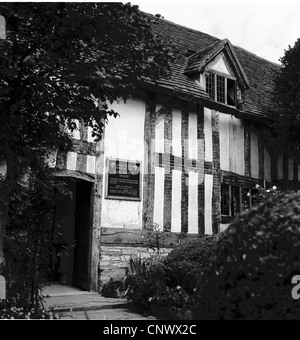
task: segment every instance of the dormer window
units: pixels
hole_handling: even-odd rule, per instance
[[[199,86],[199,91],[205,98],[209,98],[216,102],[243,110],[243,106],[245,95],[245,91],[250,88],[249,83],[241,65],[238,60],[233,47],[229,41],[226,38],[225,40],[217,42],[209,46],[202,50],[192,54],[188,58],[184,73],[196,82]]]
[[[205,73],[206,83],[206,91],[212,100],[224,104],[232,106],[236,106],[236,82],[235,78],[227,75],[222,75],[217,73],[213,71],[209,71]]]

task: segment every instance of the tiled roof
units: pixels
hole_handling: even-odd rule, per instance
[[[220,44],[222,44],[222,40],[204,33],[182,26],[176,24],[160,18],[157,24],[154,24],[153,29],[154,33],[161,36],[166,40],[174,42],[178,47],[180,55],[172,67],[172,75],[169,79],[161,81],[160,85],[178,92],[189,94],[197,98],[209,98],[203,89],[193,79],[193,78],[185,73],[189,66],[194,66],[196,59],[189,59],[190,56],[199,57],[208,55],[210,51]],[[245,114],[260,118],[272,118],[273,107],[270,94],[272,87],[272,81],[274,74],[280,70],[280,66],[255,55],[239,47],[233,46],[234,53],[240,64],[247,78],[250,89],[245,91],[245,102],[243,106],[243,111]]]
[[[222,49],[227,41],[228,40],[224,40],[219,42],[215,43],[204,49],[191,55],[188,59],[188,63],[185,71],[187,74],[192,73],[196,71],[201,71],[202,68],[206,66],[206,65],[213,57],[217,53]]]

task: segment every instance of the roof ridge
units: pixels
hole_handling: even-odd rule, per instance
[[[224,40],[217,37],[213,36],[209,34],[195,29],[181,24],[176,23],[170,20],[166,19],[162,16],[158,14],[160,16],[159,19],[160,20],[167,22],[168,24],[172,24],[172,25],[177,27],[184,28],[196,34],[198,34],[200,33],[205,35],[211,38],[213,38],[220,41]],[[157,18],[157,16],[147,12],[141,11],[143,13],[150,16]]]
[[[160,15],[159,20],[165,21],[167,23],[180,28],[183,28],[195,34],[199,34],[200,33],[209,37],[217,40],[220,42],[224,40],[230,40],[227,38],[222,39],[220,38],[196,29],[180,24],[174,22],[170,20],[166,19],[162,16],[161,17]],[[275,66],[280,67],[282,66],[278,63],[271,61],[252,52],[238,45],[233,44],[231,45],[235,48],[238,48],[244,51],[245,52],[250,54],[255,57],[274,65]],[[147,15],[154,17],[156,17],[155,15],[142,11],[140,11]]]
[[[241,50],[259,59],[269,63],[280,68],[283,67],[280,64],[269,60],[256,54],[253,52],[249,51],[246,49],[237,45],[233,45],[233,47]]]

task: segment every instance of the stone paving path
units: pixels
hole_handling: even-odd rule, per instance
[[[59,285],[50,285],[52,286],[47,286],[43,293],[45,300],[44,307],[47,309],[52,308],[55,310],[55,314],[62,320],[156,320],[156,318],[150,316],[146,317],[143,316],[134,311],[126,299],[121,299],[105,298],[97,293],[83,291],[77,288]]]
[[[150,316],[148,317],[144,317],[134,312],[129,309],[123,308],[115,308],[113,309],[107,309],[87,311],[69,312],[59,314],[60,320],[123,320],[156,320],[156,318]]]

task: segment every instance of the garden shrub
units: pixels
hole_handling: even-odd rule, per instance
[[[165,270],[167,278],[168,285],[173,288],[179,285],[189,294],[193,294],[197,283],[200,279],[205,271],[205,269],[210,262],[211,257],[214,253],[216,243],[219,236],[213,235],[211,236],[203,236],[202,238],[198,238],[185,244],[180,245],[173,250],[164,261],[166,268]]]
[[[22,307],[16,306],[16,304],[7,300],[0,300],[0,319],[28,319],[26,320],[33,319],[43,319],[41,320],[57,319],[57,317],[54,312],[50,310],[46,310],[42,308],[36,309],[38,308],[34,308]]]
[[[166,258],[156,262],[140,275],[132,277],[131,288],[128,297],[140,311],[150,312],[151,303],[167,307],[186,310],[191,309],[192,299],[197,282],[201,276],[214,251],[214,247],[217,240],[217,236],[204,236],[203,238],[197,239],[181,245],[174,249]]]
[[[285,195],[280,195],[269,201],[239,216],[221,236],[217,244],[216,254],[211,262],[206,285],[200,284],[195,295],[195,302],[193,310],[193,318],[201,320],[208,319],[300,319],[300,302],[292,299],[291,292],[293,288],[291,280],[294,275],[300,274],[300,195],[296,193],[289,193]]]

